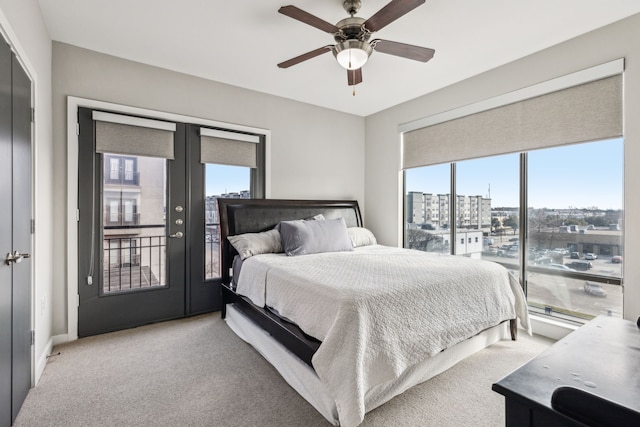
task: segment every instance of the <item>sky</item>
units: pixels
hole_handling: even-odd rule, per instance
[[[206,196],[219,195],[227,193],[238,192],[250,189],[250,172],[249,168],[240,166],[232,166],[213,164],[206,164]]]
[[[623,139],[613,139],[609,140],[530,151],[528,155],[528,204],[530,208],[555,208],[555,209],[596,207],[602,209],[622,209],[623,195]],[[457,162],[456,167],[457,194],[491,196],[493,207],[519,207],[519,153],[479,159]],[[450,168],[448,164],[406,170],[406,190],[438,194],[449,194]]]
[[[623,195],[623,139],[608,140],[530,151],[528,155],[529,167],[529,198],[528,203],[530,208],[552,208],[559,209],[596,207],[602,209],[622,209]],[[461,195],[479,195],[492,198],[492,207],[519,207],[519,153],[457,162],[456,167],[457,193]],[[206,195],[213,195],[248,190],[250,180],[248,168],[243,167],[207,164],[206,181]],[[406,190],[437,194],[449,194],[450,164],[445,164],[406,170]]]

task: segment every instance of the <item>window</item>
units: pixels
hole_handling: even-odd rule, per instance
[[[623,139],[615,139],[533,151],[528,153],[528,210],[527,214],[529,251],[530,258],[527,284],[529,305],[548,314],[552,313],[587,319],[600,314],[622,317],[622,289],[619,282],[622,277],[622,263],[616,263],[613,257],[622,255],[623,181]],[[564,266],[570,269],[565,275],[550,275],[548,268],[561,268],[555,266]]]
[[[136,157],[124,156],[113,154],[105,154],[104,158],[105,164],[104,176],[106,184],[139,185],[139,175],[137,170],[138,166],[138,160]]]
[[[207,163],[205,170],[205,242],[205,279],[211,279],[220,277],[220,234],[217,198],[251,198],[251,168],[239,166],[232,166]]]
[[[496,261],[519,273],[526,292],[531,284],[530,307],[548,315],[590,318],[601,313],[620,316],[622,304],[620,296],[621,271],[595,262],[607,257],[611,264],[622,264],[622,158],[623,112],[622,92],[624,61],[620,59],[555,79],[402,125],[402,164],[407,185],[404,191],[420,191],[419,187],[409,187],[409,177],[442,165],[450,166],[451,174],[450,192],[455,201],[451,206],[452,235],[472,232],[479,220],[476,215],[479,197],[484,195],[484,188],[475,191],[474,184],[498,183],[518,183],[517,190],[510,193],[512,201],[500,203],[491,195],[491,217],[490,234],[483,231],[483,247],[492,247],[491,254],[481,250],[482,258],[501,255]],[[520,159],[491,171],[491,176],[486,176],[487,169],[475,165],[498,160],[505,152]],[[452,249],[452,253],[474,256],[477,249],[460,246]],[[609,203],[611,194],[616,195],[619,203]],[[608,226],[609,240],[595,235],[605,233]],[[517,174],[504,173],[514,167]],[[464,179],[464,170],[473,172]],[[588,303],[575,304],[580,298]],[[605,199],[610,207],[601,207]]]
[[[405,170],[406,187],[412,190],[406,192],[406,206],[413,206],[405,220],[405,247],[426,250],[431,248],[410,237],[418,230],[425,233],[428,194],[419,191],[419,185],[431,186],[450,185],[449,175],[442,168],[455,171],[456,217],[455,235],[460,244],[454,248],[454,254],[486,259],[502,264],[515,274],[526,277],[528,303],[532,310],[555,316],[588,319],[601,314],[622,317],[622,280],[623,242],[623,139],[613,139],[530,151],[526,153],[497,156]],[[526,221],[525,230],[520,230],[520,219],[523,209],[520,204],[522,193],[527,195]],[[420,176],[431,177],[420,182],[415,179]],[[472,245],[472,240],[479,244],[482,235],[482,247]]]
[[[405,247],[429,252],[450,253],[449,243],[451,238],[449,228],[450,171],[449,165],[437,165],[428,167],[411,169],[407,170],[405,176],[407,192],[406,196]]]

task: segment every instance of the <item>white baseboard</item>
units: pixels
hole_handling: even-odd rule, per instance
[[[55,346],[69,341],[68,334],[60,334],[50,338],[41,355],[39,355],[34,371],[33,386],[37,385],[43,373],[46,366],[48,357],[52,351]]]
[[[50,354],[53,347],[53,338],[50,338],[45,347],[44,350],[38,359],[35,368],[33,386],[37,385],[43,373],[46,366],[48,355]]]

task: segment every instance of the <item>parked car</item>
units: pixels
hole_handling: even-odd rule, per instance
[[[607,295],[606,290],[605,290],[600,283],[585,282],[584,287],[584,291],[588,294],[593,296],[602,297],[606,297]]]
[[[566,266],[575,270],[581,271],[585,271],[590,269],[594,266],[591,262],[585,261],[575,261],[573,262],[567,263],[565,264]]]
[[[571,271],[577,271],[565,265],[552,263],[548,265],[547,268],[556,270]]]
[[[570,254],[570,258],[573,259],[580,259],[580,255],[579,252],[571,252]]]
[[[599,257],[596,254],[592,253],[586,253],[584,259],[587,260],[595,260]]]
[[[535,264],[538,265],[544,266],[546,265],[550,265],[552,261],[553,260],[549,257],[541,257],[537,259],[536,258]]]
[[[613,256],[611,260],[612,263],[622,263],[623,259],[623,257],[619,255],[615,255],[617,256]]]

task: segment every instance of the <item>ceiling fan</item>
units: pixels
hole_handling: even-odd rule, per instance
[[[362,67],[374,50],[379,52],[423,62],[428,62],[433,56],[436,50],[392,41],[377,39],[369,41],[372,33],[378,31],[425,2],[425,0],[393,0],[368,19],[364,19],[355,16],[361,5],[361,0],[345,0],[342,5],[350,16],[340,21],[335,25],[329,23],[292,5],[281,7],[278,12],[319,29],[333,35],[336,44],[321,47],[278,64],[278,68],[287,68],[327,52],[331,51],[339,64],[347,70],[348,85],[353,86],[362,82]]]

